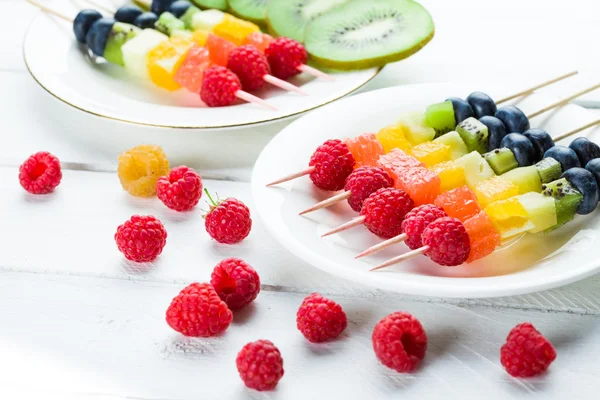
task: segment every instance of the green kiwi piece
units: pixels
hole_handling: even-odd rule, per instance
[[[269,0],[267,8],[267,22],[270,32],[276,36],[284,36],[300,42],[304,42],[305,30],[308,23],[332,9],[350,1],[351,0]]]
[[[338,7],[313,20],[306,28],[304,42],[312,61],[324,67],[341,70],[350,70],[380,67],[386,64],[404,59],[420,50],[431,40],[434,34],[434,25],[430,14],[419,4],[411,0],[355,0]]]
[[[459,124],[456,128],[457,131],[466,144],[469,151],[477,151],[483,155],[487,150],[488,134],[488,127],[475,118],[470,117]]]
[[[434,136],[437,138],[455,129],[455,117],[453,105],[451,101],[444,102],[431,105],[425,110],[425,120],[427,125],[435,130],[436,135]]]
[[[242,19],[261,24],[266,23],[267,7],[269,0],[228,0],[229,7],[229,11],[236,16]]]
[[[140,31],[140,29],[132,25],[119,22],[115,22],[109,34],[103,56],[108,62],[119,65],[124,66],[123,56],[121,48],[126,42],[136,36]]]
[[[227,2],[227,0],[192,0],[193,3],[197,6],[202,9],[217,9],[223,11],[227,11],[228,7]]]
[[[163,12],[159,17],[155,24],[155,29],[169,36],[170,36],[173,31],[180,30],[185,30],[185,23],[170,12]]]
[[[484,157],[488,163],[497,175],[503,174],[520,166],[519,165],[511,149],[505,148],[500,148],[484,154]]]
[[[557,216],[557,223],[556,225],[545,230],[546,234],[562,226],[575,218],[576,212],[578,206],[583,199],[583,195],[564,178],[562,178],[542,186],[542,195],[549,197],[553,197],[555,200]]]
[[[539,161],[535,166],[540,176],[542,183],[548,183],[553,181],[559,179],[562,174],[562,166],[558,161],[551,157],[547,157]]]

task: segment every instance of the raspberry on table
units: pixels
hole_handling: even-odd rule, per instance
[[[402,224],[407,213],[413,209],[414,203],[410,197],[403,190],[394,188],[381,188],[369,196],[365,201],[361,210],[361,216],[365,217],[364,224],[372,233],[384,239],[389,239],[397,236],[402,233]]]
[[[238,354],[236,358],[236,366],[240,376],[247,387],[260,391],[266,391],[274,389],[284,374],[283,364],[283,360],[280,352],[272,342],[267,340],[259,340],[245,345]]]
[[[178,211],[189,211],[197,205],[202,195],[203,186],[200,175],[193,169],[186,166],[180,166],[171,170],[169,174],[158,179],[156,187],[157,197],[169,208]]]
[[[155,195],[156,191],[156,184],[159,177],[169,174],[169,163],[167,158],[161,147],[154,145],[140,145],[124,152],[118,157],[118,174],[122,187],[129,193],[134,196],[143,197],[149,197]]]
[[[328,140],[318,147],[311,157],[309,162],[309,166],[314,167],[314,171],[310,174],[310,178],[315,186],[323,190],[332,191],[337,191],[344,188],[346,179],[354,171],[355,161],[347,145],[339,139]]]
[[[163,225],[158,219],[153,216],[144,216],[134,215],[127,221],[118,227],[114,237],[118,248],[128,260],[139,262],[150,262],[157,258],[161,253],[166,243],[167,236],[167,232]]]
[[[372,167],[366,166],[355,169],[346,180],[344,190],[351,193],[348,202],[352,209],[357,212],[361,211],[364,202],[368,197],[379,189],[393,186],[394,182],[390,175],[384,170],[378,167]]]
[[[28,192],[32,194],[47,194],[51,192],[60,184],[62,177],[61,165],[57,157],[48,152],[39,152],[30,156],[19,168],[19,181],[22,187]]]
[[[273,75],[281,79],[286,80],[300,73],[299,67],[307,62],[308,56],[308,52],[302,44],[292,39],[284,37],[279,37],[272,42],[266,49],[265,52]]]
[[[242,89],[242,85],[238,76],[224,67],[220,66],[211,66],[204,73],[200,96],[203,102],[210,107],[221,107],[233,105],[237,102],[237,92]]]
[[[380,362],[387,367],[401,373],[406,373],[414,371],[418,367],[419,363],[425,356],[428,341],[426,333],[420,322],[415,317],[408,313],[404,312],[396,312],[387,316],[377,323],[372,334],[372,342],[375,353]]]
[[[307,340],[314,343],[318,343],[337,338],[343,332],[347,326],[347,317],[341,306],[337,303],[324,297],[318,293],[313,293],[305,298],[297,312],[296,319],[297,327]]]
[[[258,274],[252,267],[242,260],[235,258],[229,258],[220,262],[214,269],[211,275],[211,284],[219,296],[227,305],[232,310],[240,309],[246,306],[256,299],[260,291],[260,279]]]
[[[229,326],[232,320],[232,313],[224,302],[220,298],[214,288],[209,283],[193,283],[186,287],[173,299],[166,312],[166,320],[169,326],[178,332],[186,336],[197,337],[208,337],[215,336],[225,331]]]
[[[239,77],[243,89],[247,91],[252,91],[260,89],[265,85],[264,76],[271,73],[267,58],[257,49],[251,45],[243,45],[233,50],[229,56],[227,67],[235,74]]]
[[[210,236],[218,242],[224,244],[235,244],[240,242],[248,236],[251,230],[252,225],[252,221],[249,208],[242,202],[234,198],[227,198],[226,200],[215,202],[212,198],[206,188],[205,191],[210,200],[210,209],[208,213],[205,217],[205,227]]]
[[[522,323],[513,328],[508,335],[506,342],[500,349],[501,363],[508,373],[514,377],[532,377],[540,374],[546,371],[550,365],[556,358],[556,352],[552,344],[530,323]]]
[[[470,251],[470,242],[468,234],[463,224],[456,218],[444,217],[436,220],[427,226],[423,232],[422,241],[424,246],[429,246],[429,248],[425,253],[431,260],[442,266],[455,266],[463,264],[468,258]]]
[[[422,233],[428,225],[439,218],[448,216],[442,208],[430,204],[426,204],[415,208],[406,215],[401,227],[403,233],[407,235],[405,242],[408,247],[413,250],[417,249],[423,246],[422,239]]]

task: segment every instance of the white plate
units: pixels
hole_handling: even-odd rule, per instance
[[[211,129],[242,126],[271,122],[294,116],[327,104],[345,96],[360,88],[378,74],[379,69],[333,74],[337,80],[332,82],[315,79],[303,73],[290,81],[300,86],[309,96],[291,93],[275,88],[269,88],[255,94],[271,103],[279,111],[272,111],[253,104],[241,103],[232,107],[214,108],[203,108],[199,96],[182,90],[171,92],[155,87],[149,83],[135,80],[121,67],[109,64],[102,60],[94,60],[89,57],[86,49],[75,41],[70,23],[40,13],[33,21],[27,32],[24,44],[24,56],[27,67],[36,81],[53,96],[78,109],[106,118],[145,125],[175,128]]]
[[[595,274],[600,268],[600,221],[597,211],[587,216],[579,216],[569,224],[549,235],[528,235],[505,250],[497,252],[473,264],[450,268],[439,266],[422,256],[380,272],[367,272],[372,266],[408,250],[403,243],[371,257],[355,260],[354,255],[380,241],[362,227],[323,239],[321,234],[356,216],[345,202],[331,208],[300,217],[298,212],[331,195],[315,188],[307,176],[277,187],[266,188],[265,184],[283,175],[306,168],[310,156],[317,146],[328,139],[350,137],[366,132],[374,132],[387,125],[394,123],[402,111],[424,110],[426,106],[452,96],[466,96],[474,90],[484,90],[496,98],[510,94],[500,88],[488,87],[468,87],[461,85],[426,84],[391,88],[358,95],[327,106],[301,118],[287,127],[268,144],[257,161],[252,178],[252,188],[259,214],[272,234],[285,247],[297,256],[315,266],[337,276],[383,289],[414,295],[469,298],[515,295],[561,286]],[[569,105],[555,112],[546,114],[532,120],[532,126],[545,128],[549,133],[557,135],[583,125],[596,119],[590,112],[576,105]],[[539,95],[533,95],[517,103],[527,113],[540,109],[557,100]],[[600,131],[588,132],[592,140],[597,139]]]

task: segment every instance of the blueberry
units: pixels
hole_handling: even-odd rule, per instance
[[[86,42],[89,50],[93,52],[96,56],[103,56],[104,52],[108,39],[110,33],[114,24],[116,21],[111,18],[101,18],[94,23],[89,30],[86,36]]]
[[[582,166],[587,165],[590,160],[600,157],[600,147],[596,144],[583,137],[581,137],[576,139],[571,143],[569,147],[574,150],[578,157]]]
[[[544,157],[545,152],[556,145],[553,140],[549,134],[545,130],[536,128],[527,130],[522,134],[526,137],[531,141],[535,150],[535,158],[536,162],[541,161]]]
[[[86,36],[90,28],[98,19],[102,18],[102,14],[97,11],[89,9],[86,9],[79,12],[73,22],[73,30],[77,41],[83,44],[87,43],[86,42]]]
[[[501,141],[508,133],[505,126],[502,121],[495,117],[491,116],[484,116],[478,120],[488,128],[488,151],[492,151],[497,149],[501,147]]]
[[[526,137],[521,134],[517,133],[510,133],[503,138],[501,142],[501,147],[506,147],[512,151],[517,161],[521,167],[528,166],[534,164],[535,151],[532,143]]]
[[[596,180],[599,187],[600,187],[600,158],[595,158],[597,159],[590,160],[585,167],[585,168],[593,174]]]
[[[142,29],[154,29],[155,25],[155,24],[158,20],[158,16],[152,12],[145,12],[136,18],[133,23],[136,26]]]
[[[456,97],[452,97],[445,100],[446,101],[452,101],[455,117],[455,122],[457,126],[459,124],[465,120],[470,117],[474,117],[475,115],[473,110],[469,103],[462,99]]]
[[[142,14],[142,10],[136,6],[132,5],[126,5],[119,8],[114,15],[115,20],[121,22],[132,24],[136,18]]]
[[[571,149],[564,146],[557,145],[547,150],[543,158],[549,157],[553,158],[560,163],[563,171],[566,171],[572,168],[581,167],[581,165],[576,153]]]
[[[575,167],[577,168],[572,168],[562,174],[561,178],[566,178],[579,192],[583,194],[583,200],[578,206],[577,213],[581,215],[585,215],[589,214],[595,210],[599,201],[599,187],[593,174],[586,169]]]
[[[150,11],[159,16],[164,12],[166,12],[173,1],[174,0],[152,0],[152,5],[151,3]]]
[[[178,19],[184,15],[191,5],[189,1],[183,0],[177,0],[170,5],[168,11],[175,15]]]
[[[530,128],[530,124],[528,119],[522,111],[516,107],[512,106],[509,106],[498,109],[494,115],[503,122],[509,132],[522,133]]]
[[[466,100],[471,106],[474,111],[476,118],[479,119],[484,116],[494,116],[497,109],[496,105],[492,98],[486,94],[481,92],[473,92],[468,96]]]

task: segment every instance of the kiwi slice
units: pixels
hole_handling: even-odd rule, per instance
[[[404,59],[417,52],[431,40],[434,34],[434,25],[430,14],[419,4],[411,0],[355,0],[335,8],[310,22],[306,29],[304,43],[313,61],[325,67],[343,70],[361,69],[382,66],[388,63]]]
[[[519,165],[511,149],[505,148],[500,148],[484,154],[484,157],[489,164],[497,175],[503,174],[518,167]]]
[[[539,161],[535,166],[540,176],[542,183],[548,183],[553,181],[559,179],[562,174],[562,166],[558,161],[551,157],[547,157]]]
[[[267,6],[270,0],[228,0],[229,7],[229,11],[233,14],[242,19],[256,23],[261,24],[266,24]]]
[[[305,30],[308,23],[332,9],[342,4],[346,3],[351,0],[269,0],[267,8],[267,23],[270,32],[276,36],[284,36],[300,42],[304,42]]]
[[[451,101],[444,102],[431,105],[425,110],[425,120],[427,125],[435,130],[436,135],[435,137],[437,138],[455,129],[455,117],[453,105]]]
[[[159,17],[159,18],[155,24],[155,29],[162,33],[167,34],[165,35],[170,36],[173,31],[180,30],[185,30],[185,23],[174,15],[169,12],[163,12]]]
[[[124,66],[123,56],[121,47],[129,40],[135,37],[140,31],[140,29],[127,23],[115,22],[112,27],[111,31],[107,40],[103,56],[108,62],[119,65]]]
[[[466,144],[469,151],[477,151],[482,154],[486,152],[488,139],[488,127],[474,117],[470,117],[459,124],[456,128],[457,131]]]
[[[226,11],[228,8],[227,4],[227,0],[191,0],[194,4],[202,9],[217,9],[222,11]]]
[[[577,208],[583,199],[583,195],[569,183],[567,179],[563,178],[542,186],[542,194],[548,197],[552,197],[555,199],[557,218],[557,223],[556,225],[545,230],[546,234],[562,226],[568,222],[574,219]]]

